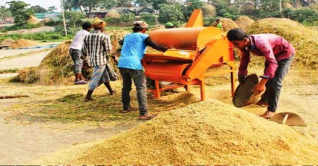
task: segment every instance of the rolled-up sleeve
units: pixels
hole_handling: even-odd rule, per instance
[[[239,69],[238,75],[241,76],[246,76],[248,72],[247,68],[250,61],[250,52],[245,50],[240,50],[241,54],[240,64]]]
[[[110,53],[112,48],[111,41],[110,42],[110,38],[108,35],[106,38],[105,36],[104,45],[104,46],[106,53]]]

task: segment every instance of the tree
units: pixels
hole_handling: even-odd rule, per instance
[[[49,12],[54,12],[52,11],[56,10],[58,9],[54,6],[50,6],[48,9]]]
[[[158,20],[162,23],[172,22],[175,26],[180,26],[184,21],[184,17],[181,10],[181,5],[176,3],[177,4],[171,5],[163,4],[159,5],[160,11]]]
[[[34,6],[33,5],[30,9],[34,11],[36,13],[45,13],[48,11],[46,9],[38,5]]]
[[[191,15],[193,11],[193,10],[202,8],[203,4],[203,1],[201,0],[186,0],[186,6],[184,11],[183,9],[183,14],[186,20],[188,20]]]
[[[117,6],[122,7],[131,7],[132,5],[132,0],[117,0]]]
[[[79,12],[71,12],[67,11],[69,12],[65,12],[65,19],[69,21],[68,22],[69,26],[73,26],[75,29],[76,25],[81,25],[82,23],[82,19],[86,18],[85,17],[85,15]]]
[[[11,12],[6,8],[4,7],[6,6],[0,6],[0,20],[4,20],[6,18],[11,16]]]
[[[10,5],[9,9],[13,16],[16,24],[18,25],[22,25],[27,23],[27,21],[30,17],[30,16],[34,14],[34,11],[31,9],[26,9],[27,6],[29,6],[29,4],[27,4],[21,1],[11,1],[6,3]]]

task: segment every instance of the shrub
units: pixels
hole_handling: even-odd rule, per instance
[[[156,16],[153,15],[149,13],[142,13],[141,16],[142,20],[146,22],[150,25],[155,25],[156,23]]]
[[[295,20],[302,23],[306,23],[308,24],[313,23],[318,20],[318,12],[316,10],[308,8],[303,8],[296,10],[292,10],[289,12],[285,12],[287,15],[287,17],[293,20]]]

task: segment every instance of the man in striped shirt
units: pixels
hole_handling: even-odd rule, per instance
[[[107,88],[110,94],[113,95],[114,91],[111,87],[109,81],[114,81],[118,78],[117,77],[116,73],[113,71],[108,63],[107,58],[107,54],[110,53],[112,47],[111,44],[109,35],[103,34],[106,24],[107,23],[98,19],[94,21],[93,25],[94,31],[90,34],[84,38],[84,43],[82,51],[84,56],[87,57],[88,63],[88,65],[93,67],[93,72],[92,77],[89,83],[89,86],[87,94],[85,100],[87,102],[93,100],[91,96],[95,88],[97,88],[99,85],[104,84]]]

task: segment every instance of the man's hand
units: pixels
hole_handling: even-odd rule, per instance
[[[112,57],[116,65],[118,65],[118,58],[114,55],[112,55]]]
[[[264,79],[264,78],[254,87],[253,91],[255,95],[257,95],[265,91],[266,89],[266,85],[265,87],[267,80],[268,82],[268,79]]]

